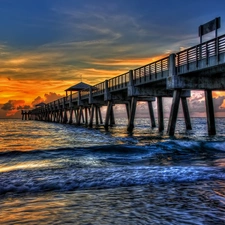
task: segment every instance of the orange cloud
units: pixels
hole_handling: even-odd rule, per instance
[[[10,116],[14,115],[19,111],[22,109],[28,109],[31,107],[28,105],[26,105],[24,100],[9,100],[9,101],[2,105],[1,109],[5,111],[6,111],[6,116]]]
[[[217,98],[223,96],[225,96],[225,91],[214,91],[212,92],[213,98]]]
[[[15,109],[16,110],[13,110],[7,111],[6,115],[7,117],[12,116],[13,116],[19,111]]]
[[[224,98],[222,105],[220,107],[222,110],[224,108],[225,110],[225,100]]]

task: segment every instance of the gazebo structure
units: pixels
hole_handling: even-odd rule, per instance
[[[35,105],[36,109],[38,107],[42,107],[46,105],[46,103],[42,102],[40,103]]]
[[[66,96],[68,96],[68,92],[69,90],[71,95],[73,93],[71,92],[75,92],[90,88],[92,86],[85,83],[81,82],[77,84],[72,86],[65,90],[66,92]]]
[[[70,124],[71,124],[73,119],[72,119],[75,114],[76,124],[79,125],[80,125],[82,119],[83,121],[83,123],[88,124],[88,113],[89,111],[90,122],[89,122],[92,126],[94,113],[95,113],[96,119],[96,124],[98,124],[98,119],[100,119],[100,123],[104,123],[102,121],[102,117],[100,109],[100,106],[92,104],[91,106],[84,106],[79,105],[81,100],[80,97],[80,91],[87,90],[88,93],[90,91],[90,87],[92,87],[92,90],[96,90],[97,88],[83,82],[81,82],[77,84],[72,86],[65,90],[66,92],[66,97],[68,97],[68,95],[70,95],[71,106],[69,110],[70,110],[69,114],[69,119],[67,118],[67,114],[66,109],[64,113],[63,122],[69,121],[67,122]],[[78,107],[74,107],[72,104],[72,96],[73,92],[78,92]],[[85,111],[85,115],[84,117],[83,110]]]

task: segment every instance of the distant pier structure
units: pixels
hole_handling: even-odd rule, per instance
[[[192,129],[187,100],[190,96],[191,90],[203,90],[205,94],[206,110],[208,129],[208,133],[212,135],[216,134],[215,119],[213,105],[212,91],[216,90],[221,91],[225,91],[225,35],[217,36],[212,39],[197,45],[179,52],[170,55],[164,58],[114,77],[92,86],[81,82],[71,87],[66,90],[66,96],[50,103],[38,105],[35,109],[28,111],[22,111],[22,118],[28,118],[34,120],[39,120],[49,122],[65,123],[78,125],[83,124],[90,127],[95,123],[97,125],[102,124],[106,129],[115,123],[113,108],[114,104],[124,104],[126,107],[126,111],[128,119],[127,130],[132,131],[134,127],[134,121],[137,101],[146,101],[148,104],[150,118],[152,127],[156,127],[155,117],[153,110],[152,102],[157,99],[158,127],[159,132],[164,130],[163,98],[168,97],[172,97],[172,102],[167,131],[169,135],[174,135],[180,102],[181,102],[185,121],[187,129]],[[215,27],[218,28],[218,18],[206,24],[201,26],[201,30],[200,35],[204,34],[205,27],[210,23],[216,23]],[[103,106],[107,107],[105,118],[103,122],[100,108]]]
[[[30,120],[31,118],[30,119],[31,114],[32,114],[30,110],[23,110],[21,111],[22,119],[23,120]]]

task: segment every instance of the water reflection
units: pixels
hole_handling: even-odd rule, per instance
[[[99,190],[88,190],[63,193],[48,193],[37,196],[24,196],[23,200],[14,196],[8,196],[12,201],[5,201],[1,204],[2,212],[0,215],[0,221],[4,224],[23,223],[34,223],[38,221],[42,224],[59,224],[63,223],[82,224],[138,224],[191,224],[221,224],[225,223],[224,210],[224,199],[225,181],[210,181],[211,182],[182,183],[172,183],[166,186],[160,184],[156,185],[137,186],[133,187]]]

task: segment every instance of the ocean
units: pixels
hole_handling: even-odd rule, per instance
[[[132,133],[128,133],[126,129],[127,120],[122,118],[116,119],[116,125],[107,131],[102,127],[86,128],[82,126],[36,121],[23,121],[19,119],[0,119],[0,224],[68,224],[91,225],[113,224],[120,225],[154,224],[167,225],[189,224],[198,225],[225,224],[225,118],[216,118],[217,130],[217,135],[208,137],[207,128],[206,118],[192,118],[192,131],[186,131],[183,118],[178,119],[176,132],[174,137],[170,137],[164,132],[159,133],[157,128],[152,129],[148,118],[135,118],[135,128]],[[165,118],[165,128],[168,122]]]

